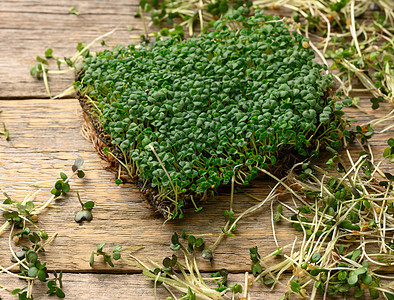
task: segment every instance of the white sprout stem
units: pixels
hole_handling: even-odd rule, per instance
[[[244,288],[243,298],[244,296],[245,300],[248,295],[248,272],[245,272]]]
[[[353,40],[355,44],[359,57],[362,57],[362,54],[360,49],[356,32],[355,23],[356,25],[355,19],[354,8],[355,0],[351,0],[350,7],[351,18],[350,31],[352,35]]]
[[[344,59],[340,62],[348,69],[355,74],[365,87],[372,90],[372,92],[376,97],[378,96],[382,96],[382,92],[381,91],[376,89],[373,83],[370,78],[363,73],[363,70],[361,70],[357,68],[351,63],[345,59]]]
[[[70,67],[70,68],[63,70],[48,70],[48,72],[46,73],[51,74],[64,74],[72,72],[76,71],[75,70],[75,68]]]
[[[33,210],[32,213],[34,214],[38,214],[48,206],[52,203],[51,202],[57,197],[54,195],[52,195],[42,206],[38,208]],[[78,170],[74,172],[63,182],[67,183],[72,177],[78,173]]]
[[[50,99],[51,97],[52,99],[49,87],[48,80],[46,72],[46,70],[43,64],[41,62],[41,66],[43,71],[43,77],[44,85],[46,89],[47,93]]]
[[[102,35],[98,37],[91,42],[87,45],[80,51],[79,51],[76,53],[74,55],[71,59],[71,60],[74,64],[77,60],[77,59],[81,57],[81,55],[93,45],[100,40],[110,35],[116,31],[117,29],[117,27],[115,28],[109,32]]]
[[[12,255],[17,262],[19,264],[26,269],[29,269],[27,265],[22,262],[16,255],[12,248],[11,241],[11,239],[14,227],[14,224],[13,224],[10,231],[9,238],[9,248]]]
[[[7,220],[0,228],[0,235],[10,224]]]
[[[7,269],[0,265],[0,270],[1,268],[2,272],[4,272],[10,275],[21,279],[32,280],[32,278],[30,277],[23,276],[13,273],[8,270],[8,267]],[[18,263],[14,264],[16,265],[20,264]]]
[[[383,133],[393,128],[394,126],[394,124],[393,124],[391,125],[390,125],[385,128],[379,132],[377,133]]]
[[[373,127],[381,123],[389,120],[393,118],[394,118],[394,109],[389,112],[391,113],[389,113],[383,117],[376,119],[373,120],[366,123],[363,123],[362,126],[364,125],[371,124],[371,127]]]
[[[154,299],[157,300],[157,283],[159,276],[160,278],[161,273],[160,271],[155,277],[154,282]]]
[[[275,190],[279,185],[280,184],[279,181],[271,191],[267,197],[259,203],[247,209],[239,215],[236,219],[231,225],[228,231],[226,232],[231,232],[232,230],[235,226],[238,221],[244,216],[258,209],[264,205],[267,201],[275,199],[278,196],[276,195],[275,194]]]
[[[269,172],[264,169],[260,168],[256,168],[260,171],[268,175],[272,178],[274,179],[283,186],[287,190],[292,194],[299,200],[302,202],[304,202],[302,198],[291,189],[284,181],[285,178],[281,179],[280,179],[276,176]],[[297,166],[298,164],[293,167],[293,168]]]
[[[356,162],[357,163],[352,163],[352,166],[347,173],[346,173],[344,177],[342,177],[338,184],[338,186],[342,184],[345,180],[356,168],[363,160],[368,155],[364,155],[360,157]],[[351,152],[348,152],[349,158],[351,158],[350,153]]]
[[[31,298],[33,290],[34,281],[31,278],[29,281],[28,279],[27,294],[27,298]]]
[[[53,99],[57,99],[62,98],[66,96],[72,95],[75,91],[75,87],[73,86],[71,86],[59,94],[53,97]]]
[[[203,4],[202,0],[200,0],[199,3],[198,11],[199,15],[200,23],[200,30],[202,31],[204,26],[203,15]]]
[[[325,44],[322,52],[325,53],[326,53],[327,48],[330,41],[331,31],[331,26],[330,22],[326,16],[322,13],[319,10],[319,13],[326,23],[327,25],[327,32]]]
[[[152,145],[153,144],[149,144],[149,146],[152,151],[156,157],[165,173],[167,177],[168,178],[172,188],[174,192],[175,198],[175,203],[177,203],[177,197],[178,195],[176,190],[174,186],[170,176],[165,167],[161,159],[160,158]]]
[[[363,256],[368,260],[373,263],[377,265],[383,266],[387,266],[390,265],[390,266],[394,265],[394,261],[393,263],[383,263],[376,261],[371,258],[370,257],[366,252],[365,249],[365,247],[363,247],[365,245],[365,242],[360,245],[363,246],[361,247],[363,254]]]
[[[0,291],[6,290],[10,292],[11,292],[14,290],[0,284]]]
[[[390,190],[390,185],[388,185],[388,186],[381,205],[378,220],[379,227],[382,225],[381,236],[381,252],[387,253],[387,251],[385,247],[386,243],[385,244],[386,222],[386,217],[385,219],[386,213],[386,199]],[[383,225],[381,221],[383,216]]]
[[[178,300],[178,299],[174,294],[167,284],[165,283],[163,283],[163,285],[166,289],[171,295],[171,296],[174,300]]]
[[[274,240],[275,243],[278,249],[280,248],[276,237],[275,226],[274,222],[273,205],[273,201],[271,201],[270,210],[271,208],[271,222],[272,232]]]
[[[94,100],[93,100],[88,96],[90,95],[85,95],[89,101],[89,103],[91,103],[95,108],[97,112],[101,115],[103,114],[102,112],[97,106]]]

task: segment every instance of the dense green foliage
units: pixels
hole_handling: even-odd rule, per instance
[[[303,156],[328,145],[340,149],[344,128],[341,109],[342,103],[328,96],[330,86],[333,82],[331,76],[325,73],[326,67],[314,61],[314,52],[308,48],[308,41],[295,32],[290,33],[286,25],[277,17],[268,16],[259,11],[249,18],[243,17],[241,8],[229,18],[215,22],[215,31],[181,41],[174,37],[167,38],[148,45],[130,45],[126,47],[117,47],[112,51],[107,50],[85,59],[82,74],[76,85],[82,96],[88,96],[92,109],[104,131],[111,136],[113,147],[121,152],[132,174],[150,182],[161,198],[174,203],[167,213],[174,218],[184,203],[177,198],[194,200],[210,190],[228,183],[236,169],[236,183],[248,185],[257,175],[257,168],[266,168],[276,163],[281,154],[295,154]],[[149,145],[153,146],[169,175],[164,170]]]

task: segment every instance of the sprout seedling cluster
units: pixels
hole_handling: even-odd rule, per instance
[[[253,5],[252,1],[240,0],[224,0],[220,1],[200,0],[177,1],[167,0],[140,0],[139,3],[143,11],[150,14],[151,23],[155,25],[166,25],[170,27],[174,27],[175,30],[170,32],[176,32],[175,26],[187,27],[189,35],[193,35],[195,25],[198,24],[197,31],[201,31],[205,28],[212,22],[223,16],[230,11],[243,7],[245,14],[250,14],[252,5]],[[168,28],[163,28],[160,32],[161,34],[169,31]],[[141,13],[137,13],[136,17],[140,17]]]
[[[200,270],[197,258],[198,252],[204,248],[205,242],[201,237],[196,237],[193,235],[187,235],[184,230],[179,237],[175,231],[171,237],[171,244],[170,249],[177,253],[163,259],[162,264],[157,263],[147,257],[150,267],[134,255],[129,255],[132,259],[126,258],[122,252],[130,250],[136,250],[144,247],[135,247],[122,249],[120,245],[114,247],[111,254],[102,250],[106,244],[105,242],[99,245],[96,251],[91,252],[90,265],[93,267],[95,260],[95,256],[103,256],[104,262],[114,268],[113,260],[120,260],[130,265],[138,267],[149,281],[153,281],[154,285],[154,298],[157,299],[157,287],[161,285],[172,295],[165,300],[184,299],[194,300],[199,299],[213,299],[217,300],[234,299],[247,299],[249,278],[248,273],[245,273],[245,286],[236,283],[232,284],[228,284],[228,272],[225,268],[214,273],[208,278],[203,277]],[[213,289],[209,281],[217,283],[218,287]],[[182,298],[177,298],[177,293],[183,293]],[[188,243],[182,242],[181,238]]]
[[[360,152],[357,161],[352,158],[350,151],[346,149],[346,157],[337,153],[335,161],[337,162],[336,174],[330,173],[311,162],[298,164],[302,167],[301,174],[297,175],[291,170],[288,176],[278,181],[292,198],[294,205],[279,201],[275,218],[271,204],[272,228],[278,251],[261,258],[256,247],[250,248],[250,257],[252,261],[252,271],[257,280],[261,280],[273,290],[285,270],[292,269],[292,277],[284,299],[290,299],[291,292],[313,300],[319,292],[324,298],[351,293],[356,299],[368,294],[374,299],[384,296],[388,299],[393,299],[394,295],[391,277],[386,277],[383,273],[394,265],[393,238],[391,231],[393,219],[393,188],[394,176],[380,169],[382,161],[376,163],[370,147],[366,141],[368,148]],[[281,248],[275,236],[275,222],[286,221],[303,234],[302,240]],[[389,139],[389,145],[386,149],[385,159],[390,160],[389,152],[393,143]],[[278,263],[272,264],[273,258]],[[277,195],[282,193],[279,188]],[[282,259],[278,262],[280,253]]]
[[[341,117],[343,104],[337,98],[328,97],[332,77],[324,72],[327,67],[314,61],[314,52],[308,48],[308,41],[295,32],[291,33],[285,23],[277,17],[268,16],[257,10],[253,17],[243,17],[241,8],[232,15],[215,23],[215,31],[182,41],[169,37],[150,45],[131,45],[104,51],[84,60],[83,71],[75,85],[83,99],[91,108],[90,114],[98,121],[100,127],[111,139],[111,153],[115,153],[132,176],[137,175],[143,182],[140,189],[152,193],[159,210],[170,218],[183,216],[182,208],[186,202],[193,203],[207,196],[208,192],[228,183],[233,175],[235,166],[241,165],[236,172],[236,183],[246,185],[258,175],[258,168],[267,168],[276,164],[282,153],[305,156],[328,145],[336,149],[340,148],[345,124]]]
[[[33,300],[33,285],[37,285],[37,282],[46,282],[48,289],[46,293],[50,295],[54,294],[59,298],[65,298],[62,282],[62,271],[59,275],[53,270],[53,277],[51,277],[47,268],[47,263],[42,261],[45,257],[41,257],[40,252],[45,252],[47,246],[56,238],[57,232],[51,236],[36,224],[39,222],[39,214],[52,205],[55,199],[70,192],[70,187],[69,183],[72,177],[77,176],[82,179],[85,174],[83,168],[83,158],[77,158],[72,167],[73,172],[70,176],[60,171],[61,180],[56,181],[55,186],[51,191],[51,196],[47,201],[41,202],[35,201],[36,196],[40,190],[27,195],[22,202],[12,200],[8,194],[3,191],[1,197],[6,197],[0,204],[0,209],[4,222],[0,227],[0,236],[6,233],[6,229],[10,226],[10,231],[8,237],[8,244],[11,254],[11,261],[13,264],[9,266],[4,266],[0,265],[1,272],[5,273],[10,276],[25,280],[26,287],[14,289],[1,285],[1,290],[7,290],[13,295],[18,295],[19,299],[26,300]],[[19,274],[11,272],[14,267],[19,267]],[[13,244],[20,247],[19,250],[14,250]],[[94,207],[89,204],[90,209]]]

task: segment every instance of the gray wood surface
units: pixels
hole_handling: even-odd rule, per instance
[[[153,282],[145,280],[143,276],[136,274],[81,274],[67,273],[63,275],[64,291],[66,295],[66,299],[87,300],[95,299],[96,300],[121,299],[154,299],[154,293]],[[248,287],[252,300],[267,299],[278,299],[284,296],[285,291],[283,287],[279,287],[272,291],[259,282]],[[33,298],[38,300],[53,299],[59,299],[54,296],[49,297],[45,295],[47,289],[45,283],[37,283],[34,287]],[[230,274],[228,279],[230,283],[236,283],[244,285],[244,274]],[[165,299],[170,295],[161,285],[157,289],[157,299]],[[8,287],[13,288],[21,288],[23,285],[21,281],[7,278]],[[5,295],[2,299],[14,299],[15,297],[11,297],[4,293],[0,293]],[[5,275],[0,274],[0,280],[3,284]],[[210,277],[209,273],[203,273],[202,277]]]

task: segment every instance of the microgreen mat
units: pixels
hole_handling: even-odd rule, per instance
[[[193,203],[198,211],[196,203],[220,186],[228,184],[235,171],[235,180],[237,184],[247,185],[258,176],[258,168],[268,168],[285,163],[283,157],[311,155],[327,145],[339,150],[344,130],[342,104],[337,97],[329,98],[330,88],[334,79],[325,71],[327,67],[313,60],[315,56],[308,43],[301,35],[290,31],[288,27],[279,17],[265,15],[260,11],[256,11],[254,16],[246,18],[237,9],[232,15],[216,22],[213,31],[181,41],[175,36],[159,40],[152,44],[131,45],[98,52],[95,57],[86,57],[79,80],[75,84],[81,96],[91,107],[91,115],[97,120],[100,127],[111,139],[111,153],[115,153],[131,176],[136,176],[142,180],[141,190],[151,192],[161,212],[170,218],[183,217],[183,206]]]

